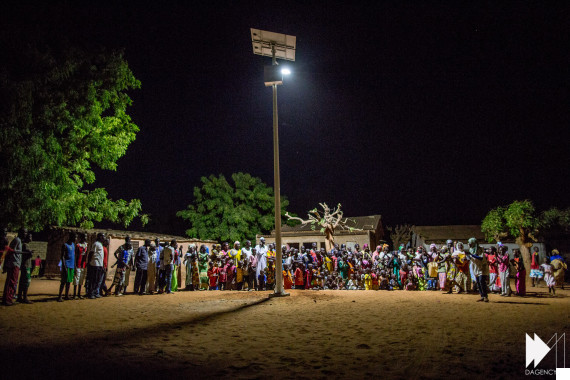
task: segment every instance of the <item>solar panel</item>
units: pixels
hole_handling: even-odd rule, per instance
[[[272,45],[275,45],[275,57],[278,59],[282,59],[291,61],[295,61],[296,41],[296,37],[284,34],[277,33],[251,28],[251,33],[253,52],[255,54],[269,57],[273,57],[272,50]]]

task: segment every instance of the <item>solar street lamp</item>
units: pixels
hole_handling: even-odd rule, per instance
[[[273,135],[274,157],[274,186],[275,208],[275,248],[276,252],[275,283],[275,287],[273,296],[282,296],[289,295],[284,291],[283,282],[283,273],[281,241],[281,213],[280,190],[279,161],[278,124],[277,97],[277,86],[283,83],[283,75],[289,74],[291,70],[285,69],[282,72],[278,67],[277,58],[291,61],[295,61],[296,45],[296,37],[288,35],[251,28],[252,45],[254,54],[270,57],[272,58],[272,66],[264,66],[264,80],[265,86],[271,86],[273,94]]]

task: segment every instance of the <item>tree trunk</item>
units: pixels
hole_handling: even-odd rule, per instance
[[[328,228],[325,231],[325,248],[327,252],[330,252],[334,246],[334,235],[332,231]]]
[[[516,238],[516,242],[519,246],[523,260],[525,268],[526,274],[525,280],[527,292],[531,287],[532,285],[532,282],[530,278],[531,262],[531,254],[529,246],[528,248],[525,241],[521,238]]]

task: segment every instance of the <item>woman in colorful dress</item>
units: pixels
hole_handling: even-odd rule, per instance
[[[202,244],[198,255],[198,265],[200,280],[200,290],[207,290],[209,286],[209,280],[207,275],[208,265],[208,253],[206,249],[206,246]]]
[[[554,249],[550,258],[550,264],[552,265],[554,272],[554,276],[556,283],[560,284],[562,289],[564,289],[564,280],[565,272],[567,269],[567,265],[564,259],[560,254],[558,250]]]
[[[447,287],[447,275],[449,264],[448,262],[449,256],[447,253],[447,246],[442,246],[441,250],[438,255],[436,262],[438,266],[438,281],[439,287],[441,291],[445,291]]]
[[[526,296],[526,286],[525,282],[526,278],[526,269],[524,265],[523,259],[519,250],[515,248],[514,253],[514,258],[512,261],[517,270],[515,283],[516,287],[516,292],[518,296]]]

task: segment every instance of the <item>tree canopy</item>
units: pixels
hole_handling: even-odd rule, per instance
[[[91,228],[96,221],[107,220],[129,224],[141,211],[141,201],[134,199],[129,201],[109,199],[105,189],[95,187],[94,167],[107,170],[116,170],[118,159],[123,156],[139,130],[126,112],[131,100],[125,91],[140,88],[140,82],[135,78],[121,52],[98,49],[83,49],[37,43],[19,44],[6,44],[0,70],[1,105],[0,116],[0,197],[2,204],[0,211],[0,222],[15,228],[22,226],[38,230],[50,225],[67,225]],[[146,222],[144,214],[141,219]]]
[[[486,237],[489,242],[495,241],[499,241],[506,238],[512,238],[517,240],[517,244],[524,245],[530,245],[539,237],[551,231],[558,231],[564,233],[570,232],[570,209],[561,210],[556,208],[552,208],[539,214],[530,200],[525,200],[521,201],[514,201],[510,204],[506,206],[501,206],[494,209],[490,210],[483,220],[481,228]]]
[[[259,178],[253,177],[249,174],[240,172],[230,175],[233,183],[229,183],[223,175],[205,177],[201,178],[202,186],[193,188],[194,202],[188,205],[186,209],[178,212],[178,216],[189,222],[190,227],[185,233],[190,237],[223,241],[242,241],[247,238],[254,239],[256,234],[267,233],[274,228],[274,195],[273,188],[267,185]],[[285,211],[289,203],[285,196],[281,196],[281,214],[285,216]]]
[[[522,201],[513,201],[510,205],[498,207],[489,211],[482,222],[481,228],[486,237],[489,242],[502,240],[508,238],[513,238],[519,246],[527,272],[526,271],[527,281],[529,281],[530,267],[530,248],[538,238],[556,230],[566,233],[570,232],[570,209],[562,210],[553,208],[538,214],[533,204],[530,200],[524,200]]]

